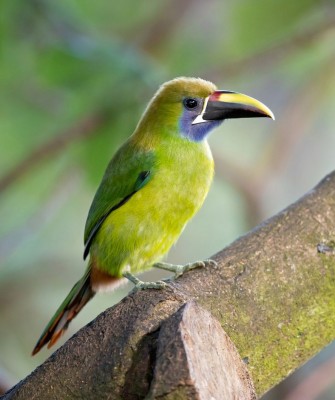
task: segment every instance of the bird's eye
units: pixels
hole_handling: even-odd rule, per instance
[[[185,98],[183,102],[184,106],[188,109],[193,109],[197,107],[198,103],[198,101],[196,99],[192,98]]]

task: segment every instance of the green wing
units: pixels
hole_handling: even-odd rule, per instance
[[[91,245],[95,237],[106,218],[115,210],[121,207],[137,192],[149,182],[154,172],[154,156],[152,152],[138,152],[128,141],[116,154],[109,164],[99,187],[91,205],[85,227],[84,244],[85,242],[84,258],[85,260],[89,252]]]

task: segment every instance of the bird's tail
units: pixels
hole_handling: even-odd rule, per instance
[[[84,276],[76,283],[68,295],[58,309],[44,330],[32,353],[34,355],[39,352],[41,348],[45,345],[49,348],[60,338],[67,328],[72,319],[76,316],[89,300],[93,297],[95,293],[92,289],[90,283],[90,269],[88,269]]]

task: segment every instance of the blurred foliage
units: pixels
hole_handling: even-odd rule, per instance
[[[83,228],[89,205],[107,163],[115,150],[133,130],[146,104],[160,83],[179,75],[198,76],[212,80],[221,88],[244,92],[260,99],[273,109],[277,118],[275,123],[262,120],[228,121],[210,140],[217,163],[215,184],[202,210],[190,224],[169,256],[171,261],[180,263],[210,256],[260,221],[284,207],[308,190],[334,167],[335,46],[335,5],[333,1],[245,0],[230,1],[164,0],[156,2],[111,2],[80,0],[33,0],[27,1],[5,0],[0,3],[0,153],[0,300],[0,386],[4,369],[7,381],[12,383],[23,377],[48,355],[46,351],[32,359],[29,354],[42,329],[72,285],[80,276],[86,264],[81,260]],[[67,337],[127,292],[128,287],[111,295],[96,297],[75,321]]]

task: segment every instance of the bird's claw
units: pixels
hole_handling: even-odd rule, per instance
[[[211,259],[208,259],[203,261],[205,263],[205,267],[207,265],[211,267],[217,267],[218,265],[218,264],[215,260]]]
[[[187,264],[185,265],[175,265],[164,263],[158,263],[154,265],[155,267],[174,272],[175,273],[174,278],[175,279],[176,279],[181,276],[186,272],[196,268],[202,268],[208,266],[216,267],[217,266],[217,262],[213,260],[209,259],[210,260],[195,261],[197,262]]]
[[[167,288],[168,284],[162,281],[152,282],[145,282],[140,280],[129,272],[130,271],[124,271],[123,276],[134,284],[134,288],[132,289],[131,293],[134,293],[141,290],[150,289],[162,289]]]
[[[207,266],[217,266],[217,264],[214,260],[208,259],[210,260],[205,260],[197,261],[193,263],[186,264],[185,266],[180,266],[182,267],[180,270],[176,271],[175,278],[177,278],[183,274],[185,272],[198,268],[203,268]]]
[[[134,286],[133,291],[137,291],[149,289],[158,289],[158,290],[166,288],[168,285],[164,281],[150,282],[146,282],[140,281]]]

